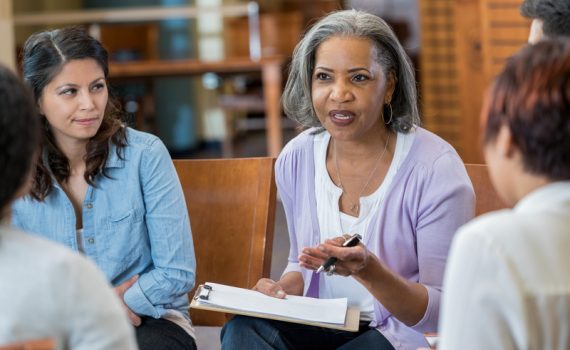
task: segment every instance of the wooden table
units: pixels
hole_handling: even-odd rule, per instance
[[[110,62],[110,78],[142,78],[195,75],[211,72],[221,74],[231,74],[253,72],[261,72],[262,78],[266,123],[268,156],[277,157],[282,147],[282,112],[280,102],[282,91],[282,67],[286,58],[279,56],[265,57],[257,61],[252,60],[246,57],[242,58],[233,58],[220,61],[178,60],[134,61],[120,63]]]

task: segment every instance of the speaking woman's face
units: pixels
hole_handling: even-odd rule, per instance
[[[315,66],[312,76],[311,88],[313,106],[321,123],[329,132],[333,138],[346,141],[361,139],[369,133],[378,134],[378,129],[385,129],[382,113],[384,105],[391,101],[395,83],[392,74],[386,75],[378,60],[378,50],[372,41],[366,38],[338,36],[334,36],[322,42],[316,50],[315,61]]]

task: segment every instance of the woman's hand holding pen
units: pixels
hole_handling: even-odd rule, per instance
[[[418,283],[409,281],[392,271],[383,261],[373,254],[361,243],[352,247],[343,246],[343,242],[346,241],[345,237],[336,237],[314,247],[303,248],[301,255],[299,256],[300,266],[315,271],[331,257],[336,257],[334,273],[344,276],[352,276],[360,283],[395,317],[408,326],[412,326],[418,323],[424,315],[428,302],[428,293],[426,287]]]
[[[307,269],[316,270],[325,263],[325,261],[331,257],[338,258],[335,263],[334,273],[343,276],[358,275],[367,265],[373,256],[366,248],[363,244],[359,244],[353,247],[342,247],[346,240],[346,236],[342,236],[329,239],[315,247],[307,247],[302,250],[302,254],[299,256],[300,266]]]

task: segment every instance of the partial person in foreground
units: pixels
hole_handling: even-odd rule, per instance
[[[93,263],[66,248],[40,238],[29,235],[10,226],[10,205],[18,197],[29,191],[33,166],[40,142],[40,124],[31,94],[21,81],[7,68],[0,66],[0,277],[1,284],[0,301],[0,345],[43,338],[49,338],[53,340],[57,349],[86,350],[128,350],[137,348],[133,331],[118,299],[105,279]]]
[[[453,148],[439,137],[419,127],[415,77],[409,60],[391,29],[381,18],[364,12],[350,10],[332,13],[314,25],[296,47],[283,99],[285,110],[288,116],[308,128],[285,147],[276,162],[276,181],[285,210],[291,246],[288,265],[279,281],[261,279],[254,288],[270,296],[284,298],[288,294],[324,298],[348,297],[349,304],[361,310],[360,330],[354,333],[247,317],[234,317],[222,330],[222,349],[414,349],[427,344],[421,333],[436,331],[442,280],[450,243],[457,228],[474,216],[474,193],[463,163]],[[354,233],[362,235],[362,244],[355,247],[339,247],[345,240],[344,235]],[[339,259],[325,274],[315,272],[331,255]]]
[[[65,245],[84,254],[94,261],[104,273],[123,302],[125,311],[135,328],[140,349],[195,349],[194,333],[188,312],[188,293],[194,285],[195,271],[195,258],[189,219],[182,189],[173,163],[165,146],[156,136],[137,131],[124,125],[120,120],[121,114],[109,96],[108,79],[108,54],[101,44],[80,28],[71,27],[33,34],[26,42],[23,51],[23,76],[32,88],[42,123],[43,139],[30,196],[16,202],[13,207],[13,221],[16,226]]]
[[[482,114],[484,125],[484,151],[491,179],[498,193],[507,205],[514,207],[481,216],[461,228],[453,242],[445,278],[440,329],[440,350],[471,349],[522,349],[561,350],[570,348],[570,71],[570,39],[548,40],[526,47],[511,58],[488,92]]]
[[[521,14],[526,17],[532,20],[531,28],[528,40],[530,44],[535,43],[541,40],[561,36],[565,36],[570,37],[570,0],[524,0],[520,8]]]

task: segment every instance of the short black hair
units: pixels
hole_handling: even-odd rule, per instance
[[[40,134],[40,121],[31,91],[13,72],[6,67],[0,65],[0,196],[0,210],[3,211],[15,198],[16,194],[28,177],[34,156],[39,146]]]
[[[523,16],[533,19],[539,19],[543,21],[543,32],[547,37],[562,36],[570,36],[570,0],[525,0],[520,7],[520,11]]]
[[[559,37],[541,41],[533,45],[528,45],[510,58],[504,69],[496,79],[488,95],[488,105],[484,111],[485,129],[485,144],[495,141],[502,125],[509,128],[515,145],[520,151],[524,168],[529,173],[544,176],[553,181],[570,180],[570,38]]]

